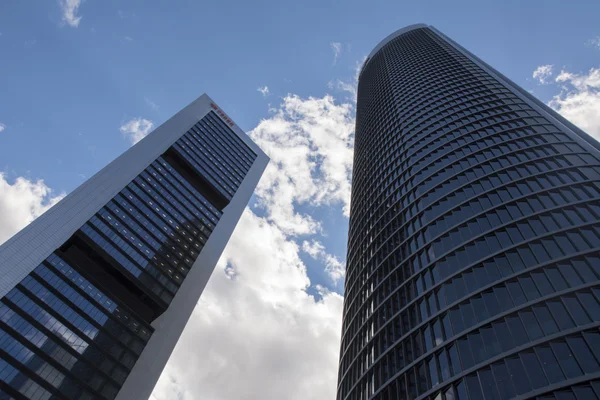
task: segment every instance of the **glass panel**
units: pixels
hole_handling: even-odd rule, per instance
[[[520,354],[520,357],[523,364],[528,375],[532,388],[535,389],[539,388],[548,384],[548,381],[542,371],[541,366],[535,354],[531,351],[527,351]]]
[[[531,386],[527,378],[527,376],[522,364],[519,358],[515,356],[511,356],[505,360],[507,368],[510,373],[517,394],[522,394],[527,392],[531,390]]]
[[[471,352],[471,348],[469,343],[466,338],[462,338],[457,341],[461,361],[462,369],[464,370],[469,368],[474,365],[473,356]]]
[[[548,301],[547,304],[558,325],[561,330],[565,330],[574,327],[574,324],[572,320],[569,316],[564,306],[561,302],[557,301]]]
[[[533,340],[540,338],[544,335],[532,311],[523,311],[519,313],[529,337]]]
[[[534,348],[542,365],[542,367],[550,383],[556,383],[560,381],[564,380],[564,375],[552,351],[549,346],[542,346]]]
[[[502,400],[498,392],[491,369],[487,368],[482,370],[478,373],[480,380],[482,389],[483,389],[485,400]]]
[[[492,365],[492,370],[496,381],[500,396],[503,399],[509,399],[515,396],[516,392],[512,382],[511,374],[509,372],[507,366],[502,362],[500,362]]]
[[[472,375],[468,375],[466,378],[466,382],[470,399],[480,399],[484,396],[483,395],[479,381],[477,375],[473,374]]]
[[[567,342],[571,349],[583,372],[587,374],[596,372],[599,368],[599,365],[592,353],[590,349],[587,345],[582,337],[577,336],[567,338]]]
[[[582,375],[582,371],[575,360],[569,348],[565,342],[551,342],[551,347],[557,359],[559,364],[563,370],[567,378],[571,379]]]
[[[591,322],[589,318],[581,305],[577,299],[573,296],[566,296],[562,298],[562,299],[566,306],[571,316],[575,321],[576,325],[584,325]]]
[[[545,334],[549,335],[553,333],[558,332],[558,327],[546,306],[533,306],[533,310],[537,318],[540,323]]]

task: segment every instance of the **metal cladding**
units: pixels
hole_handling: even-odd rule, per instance
[[[600,397],[600,155],[598,143],[479,59],[430,26],[414,25],[391,35],[378,45],[365,63],[359,78],[354,161],[343,322],[337,400],[396,399],[467,400],[522,398],[557,399],[591,399]]]

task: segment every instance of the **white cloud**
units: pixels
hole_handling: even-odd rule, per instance
[[[149,99],[150,98],[145,97],[144,100],[147,105],[153,110],[156,111],[160,108],[159,105]]]
[[[600,141],[600,68],[592,68],[587,73],[579,74],[572,73],[564,70],[555,78],[556,82],[561,84],[562,88],[561,92],[553,97],[549,104],[553,108],[576,125]]]
[[[351,95],[346,99],[356,104],[357,100],[358,78],[363,65],[366,59],[366,55],[362,60],[356,62],[354,69],[353,77],[351,82],[349,82],[338,79],[328,82],[328,88],[340,91],[349,93]]]
[[[342,91],[347,92],[351,95],[349,99],[356,103],[357,93],[357,88],[356,84],[343,81],[339,79],[336,79],[338,80],[328,82],[328,86],[330,89],[334,89]]]
[[[257,203],[265,212],[261,218],[250,210],[246,210],[152,395],[153,400],[190,399],[264,399],[317,400],[335,397],[343,297],[317,285],[318,296],[310,295],[307,290],[311,284],[296,241],[298,236],[317,233],[321,230],[321,222],[313,211],[324,205],[337,205],[347,216],[349,209],[354,120],[354,104],[336,103],[331,96],[304,99],[290,94],[249,135],[270,155],[271,161],[256,192]],[[0,225],[12,234],[57,201],[41,181],[33,183],[22,178],[12,185],[0,184]],[[134,144],[152,130],[153,122],[142,118],[135,118],[123,124],[119,130]],[[344,264],[323,249],[317,252],[324,270],[335,280],[343,278]],[[3,218],[3,214],[15,216],[16,222]]]
[[[597,37],[589,40],[587,44],[600,50],[600,36]]]
[[[59,0],[59,4],[62,12],[62,21],[72,27],[78,27],[79,24],[82,17],[77,15],[77,11],[81,4],[81,0]]]
[[[534,70],[533,74],[533,78],[539,81],[540,84],[546,84],[551,82],[547,79],[550,78],[552,74],[553,65],[541,65],[543,66],[539,66]]]
[[[154,126],[153,122],[143,118],[139,117],[130,120],[123,124],[120,128],[121,133],[127,138],[129,139],[132,145],[136,144],[138,142],[151,132]]]
[[[337,284],[342,279],[345,277],[345,263],[340,261],[337,257],[331,254],[327,253],[323,244],[317,240],[313,239],[311,241],[303,240],[302,246],[302,250],[311,256],[313,259],[321,261],[324,263],[326,271],[333,282]]]
[[[23,177],[17,177],[12,184],[7,181],[4,173],[0,173],[0,244],[9,238],[42,214],[53,205],[57,203],[64,195],[53,196],[53,192],[42,180],[32,181]]]
[[[302,245],[302,250],[311,256],[312,258],[317,259],[321,254],[325,252],[325,248],[322,244],[322,243],[316,240],[308,241],[305,240]]]
[[[302,99],[294,95],[287,95],[278,109],[267,119],[262,120],[248,135],[267,153],[271,160],[256,191],[259,205],[265,208],[267,219],[288,235],[299,235],[312,234],[320,231],[322,225],[310,215],[296,210],[296,205],[308,205],[312,206],[341,204],[345,215],[349,215],[350,189],[354,125],[353,104],[336,104],[332,96]]]
[[[334,55],[333,65],[335,65],[336,64],[338,59],[342,52],[342,44],[338,42],[331,42],[330,45],[333,51]]]
[[[299,247],[274,225],[246,210],[179,342],[152,395],[151,400],[190,399],[218,400],[222,399],[309,400],[333,399],[335,393],[343,298],[319,286],[320,301],[305,292],[309,282],[305,269],[298,255]],[[225,270],[226,266],[235,270],[236,278],[230,280]]]
[[[336,104],[332,97],[302,99],[288,94],[270,116],[248,134],[272,159],[255,193],[258,206],[264,209],[264,217],[258,217],[251,209],[246,210],[152,395],[152,400],[195,399],[215,400],[219,399],[318,400],[335,397],[343,300],[341,296],[317,285],[318,297],[307,294],[310,281],[300,255],[301,249],[296,242],[297,236],[318,232],[321,226],[316,213],[306,214],[298,210],[299,204],[312,211],[324,204],[338,204],[348,214],[354,121],[352,104]],[[322,262],[324,270],[335,280],[342,279],[344,272],[344,264],[328,253],[320,242],[311,238],[303,244],[303,250]]]
[[[267,96],[269,94],[269,90],[268,86],[263,86],[265,87],[261,87],[257,88],[257,91],[261,93],[263,96]]]
[[[0,123],[0,132],[4,131],[6,129],[6,125],[2,123]]]

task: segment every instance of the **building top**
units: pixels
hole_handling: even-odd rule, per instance
[[[374,57],[377,52],[381,50],[384,46],[392,40],[401,35],[408,32],[416,29],[429,27],[429,25],[421,23],[413,24],[400,29],[396,31],[389,35],[380,42],[371,52],[367,57],[361,69],[361,73],[370,60]]]

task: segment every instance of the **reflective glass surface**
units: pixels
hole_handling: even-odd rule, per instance
[[[558,391],[543,393],[552,384],[572,385],[572,380],[600,374],[597,342],[600,313],[600,153],[581,138],[558,123],[541,107],[534,106],[430,28],[420,28],[403,34],[389,42],[366,63],[359,78],[356,131],[344,313],[337,399],[506,399],[517,395],[559,399]],[[561,396],[600,395],[593,383],[566,388]]]
[[[0,375],[3,384],[9,386],[6,391],[33,399],[50,399],[57,392],[69,399],[113,399],[150,337],[153,330],[149,325],[136,318],[126,306],[117,303],[82,276],[77,271],[58,256],[52,255],[3,298],[0,302],[0,350],[3,368]]]
[[[215,203],[215,190],[228,200],[233,196],[256,158],[256,154],[211,110],[166,152],[155,160],[93,216],[66,242],[0,300],[0,399],[114,399],[152,335],[151,321],[166,310],[191,269],[222,215],[223,202]],[[178,151],[185,162],[172,157],[171,151]]]

